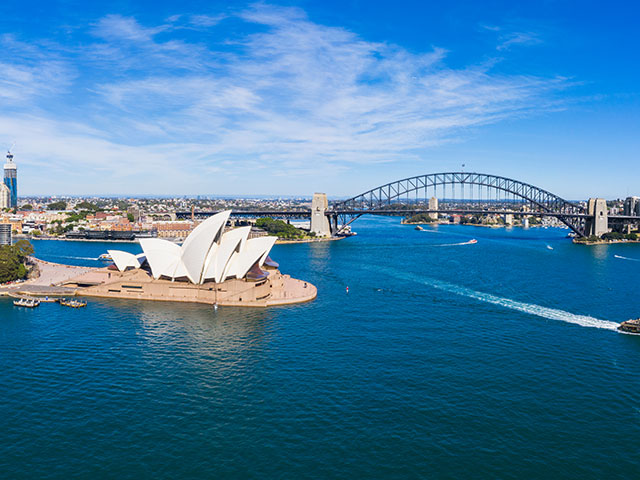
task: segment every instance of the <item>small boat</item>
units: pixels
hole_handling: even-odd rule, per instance
[[[477,239],[472,239],[467,243],[471,244],[475,244],[477,243]]]
[[[52,297],[46,296],[43,299],[42,297],[38,299],[40,303],[57,303],[58,301],[58,299]]]
[[[98,258],[98,260],[103,261],[112,261],[112,258],[110,254],[108,253],[102,253]]]
[[[551,245],[546,245],[546,248],[550,250],[554,250],[553,247],[549,246]]]
[[[39,306],[41,302],[37,300],[32,298],[20,298],[18,299],[13,301],[14,306],[24,307],[27,308],[34,308]]]
[[[415,228],[415,230],[422,231],[425,229],[419,225],[418,224]]]
[[[59,301],[60,305],[72,308],[79,308],[86,307],[87,303],[86,301],[73,300],[69,300],[63,299]]]
[[[622,322],[618,328],[618,330],[627,333],[640,334],[640,318],[636,319],[632,319]]]

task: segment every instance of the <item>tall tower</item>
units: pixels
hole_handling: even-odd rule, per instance
[[[10,208],[14,208],[17,207],[17,167],[13,160],[13,156],[10,151],[6,154],[7,162],[4,166],[4,184],[9,188],[10,192]]]

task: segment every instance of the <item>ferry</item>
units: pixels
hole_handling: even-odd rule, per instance
[[[110,254],[108,253],[102,253],[98,258],[98,260],[103,261],[112,261],[112,258]]]
[[[622,322],[618,328],[618,330],[627,333],[640,334],[640,318],[636,319],[632,319]]]

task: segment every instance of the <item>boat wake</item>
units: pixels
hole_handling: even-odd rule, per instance
[[[100,259],[93,257],[69,256],[63,255],[56,255],[52,257],[59,258],[77,259],[84,260],[91,260],[96,261]]]
[[[465,242],[442,244],[429,245],[435,247],[441,247],[456,246],[469,245],[476,244],[478,240],[473,239]]]
[[[614,258],[626,260],[631,261],[636,261],[636,262],[640,261],[640,259],[631,258],[618,255],[614,255]]]
[[[406,274],[386,268],[377,268],[397,278],[408,279],[434,288],[477,300],[483,302],[500,306],[532,315],[552,320],[561,321],[587,327],[604,329],[617,331],[618,323],[599,319],[589,316],[574,314],[566,311],[518,301],[490,294],[477,291],[464,287],[437,280],[424,277],[420,277],[409,273]]]

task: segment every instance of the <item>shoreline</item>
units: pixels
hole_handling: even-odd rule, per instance
[[[73,239],[53,237],[31,237],[24,235],[19,236],[14,234],[14,239],[25,239],[30,241],[35,240],[61,241],[72,242],[83,242],[106,243],[125,243],[134,244],[139,243],[138,239],[132,240],[93,239]],[[322,242],[335,241],[347,238],[346,236],[341,236],[339,237],[331,237],[309,238],[299,240],[279,239],[276,242],[277,245],[292,244],[300,243],[301,244],[307,243]],[[176,243],[173,239],[165,238],[167,240]],[[143,237],[146,238],[157,238],[155,237]]]
[[[275,244],[277,245],[304,243],[327,242],[341,240],[348,237],[342,236],[340,237],[330,237],[310,238],[299,240],[278,239]]]
[[[406,222],[402,221],[401,224],[404,225],[436,226],[441,226],[439,225],[448,226],[452,225],[465,226],[480,227],[485,228],[543,228],[548,227],[543,225],[530,225],[526,227],[523,225],[506,225],[502,224],[488,225],[482,224],[462,223],[440,222],[432,222],[428,223],[422,222]],[[563,228],[563,226],[547,226],[550,228]]]
[[[275,306],[304,303],[314,300],[317,296],[317,288],[311,283],[283,274],[277,269],[266,269],[269,275],[263,280],[256,282],[232,278],[220,283],[209,282],[199,285],[186,282],[176,282],[164,279],[155,279],[146,270],[138,269],[121,272],[104,267],[80,267],[49,262],[32,257],[32,261],[38,265],[39,276],[17,284],[0,286],[0,296],[22,295],[31,296],[75,296],[194,303],[224,306],[259,307],[263,308]]]
[[[592,242],[590,241],[580,241],[576,239],[572,239],[574,244],[589,246],[599,245],[620,244],[636,244],[640,243],[640,240],[601,240]]]

